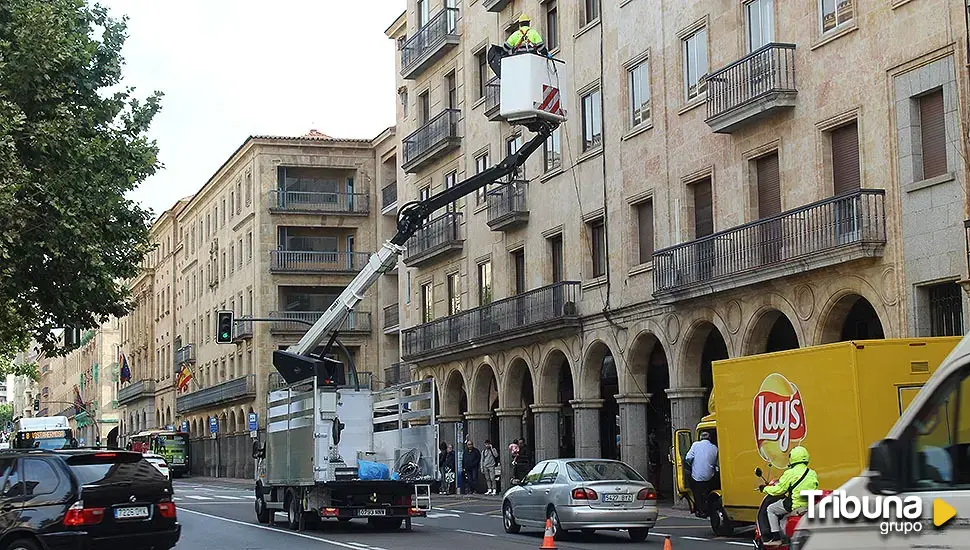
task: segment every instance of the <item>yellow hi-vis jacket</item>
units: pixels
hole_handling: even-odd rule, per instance
[[[527,47],[530,45],[537,48],[543,44],[543,40],[540,34],[533,28],[523,26],[511,34],[506,43],[509,48],[514,50],[520,47]]]

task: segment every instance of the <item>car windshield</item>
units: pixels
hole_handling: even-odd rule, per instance
[[[588,482],[595,481],[613,481],[620,480],[641,482],[645,480],[634,470],[625,464],[620,462],[591,460],[569,461],[565,467],[570,480],[578,482],[584,481]]]

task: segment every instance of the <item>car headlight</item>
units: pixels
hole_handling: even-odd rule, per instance
[[[793,534],[791,539],[790,550],[803,550],[807,545],[808,540],[810,536],[810,531],[807,529],[798,529]]]

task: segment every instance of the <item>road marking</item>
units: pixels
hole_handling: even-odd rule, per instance
[[[439,513],[429,512],[425,517],[432,519],[448,517],[454,517],[458,518],[462,517],[458,514],[444,513]]]
[[[698,537],[690,536],[681,536],[680,538],[688,540],[699,541],[707,542],[711,540],[712,539]]]
[[[187,509],[183,509],[184,512],[208,518],[253,528],[297,537],[312,540],[339,547],[360,550],[359,547],[333,540],[316,537],[297,532],[289,531],[277,528],[254,524],[222,517]]]
[[[460,529],[456,529],[455,531],[468,534],[475,535],[492,537],[496,537],[498,535],[487,533],[479,532]]]
[[[242,499],[244,498],[225,495],[214,495],[215,498],[222,498],[232,500],[244,500]]]
[[[667,537],[671,536],[670,534],[655,532],[650,532],[649,534],[654,536]]]
[[[413,522],[412,520],[412,525],[415,526],[424,526],[424,524],[423,523]]]
[[[724,543],[731,545],[743,546],[748,547],[752,546],[752,544],[751,543],[743,542],[731,541],[727,541]]]
[[[190,495],[186,495],[188,499],[189,498],[197,500],[213,500],[213,498],[211,497],[204,496]]]

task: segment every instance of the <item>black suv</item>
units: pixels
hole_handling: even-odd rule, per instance
[[[170,550],[180,538],[181,525],[177,522],[170,481],[138,453],[117,450],[73,449],[56,451],[20,450],[0,453],[0,550],[116,550]]]

